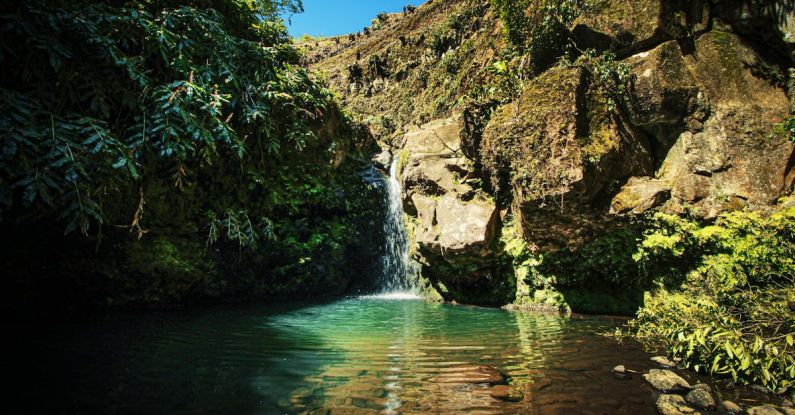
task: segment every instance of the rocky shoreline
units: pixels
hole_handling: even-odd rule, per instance
[[[756,385],[748,386],[753,390],[766,395],[765,403],[760,405],[743,402],[737,403],[727,399],[718,402],[716,391],[712,386],[702,382],[691,384],[672,370],[677,368],[677,363],[663,356],[656,356],[650,359],[659,365],[661,369],[650,369],[648,373],[642,375],[644,380],[660,394],[656,401],[656,408],[661,415],[700,415],[706,413],[735,414],[762,415],[795,415],[795,405],[793,401],[793,394],[784,396],[787,390],[782,390],[780,394],[776,394],[761,386]],[[619,377],[628,377],[630,370],[626,369],[622,364],[613,368],[613,373]]]

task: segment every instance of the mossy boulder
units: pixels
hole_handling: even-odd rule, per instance
[[[656,178],[670,185],[671,197],[662,209],[679,213],[686,210],[706,218],[714,218],[721,212],[749,207],[762,208],[771,204],[792,186],[794,176],[789,166],[793,157],[793,144],[782,137],[771,136],[772,124],[782,121],[789,112],[789,103],[784,90],[755,74],[753,68],[765,64],[764,59],[725,27],[719,26],[695,40],[692,53],[687,53],[676,42],[667,42],[650,51],[628,58],[635,79],[632,94],[628,99],[632,122],[648,134],[657,167]],[[632,202],[633,186],[629,186],[613,201],[617,206]]]
[[[619,193],[612,199],[611,203],[610,212],[614,214],[622,214],[629,213],[636,214],[641,214],[664,203],[670,196],[670,186],[667,182],[653,179],[648,177],[644,178],[633,177],[624,185]]]
[[[575,42],[580,49],[614,50],[620,55],[628,55],[655,45],[667,40],[683,38],[688,35],[688,20],[700,22],[705,19],[703,7],[693,4],[683,9],[675,2],[660,0],[627,1],[623,0],[607,0],[590,9],[576,20],[571,29]],[[701,4],[702,2],[691,2]]]
[[[609,98],[599,88],[590,72],[580,67],[558,67],[550,70],[528,83],[517,100],[498,109],[483,134],[482,149],[483,164],[497,192],[509,192],[524,235],[529,241],[550,248],[581,242],[586,235],[604,226],[607,207],[602,200],[605,194],[617,193],[616,182],[628,176],[651,173],[652,162],[645,136],[632,127],[620,114],[609,109]]]

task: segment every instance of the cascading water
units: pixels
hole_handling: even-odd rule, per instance
[[[408,295],[414,291],[409,279],[411,271],[411,261],[409,257],[409,243],[404,221],[404,214],[401,195],[401,187],[397,177],[398,161],[395,157],[390,166],[389,176],[386,180],[386,217],[384,225],[385,243],[385,253],[382,259],[383,271],[383,279],[380,289],[382,294],[390,293],[395,296]]]

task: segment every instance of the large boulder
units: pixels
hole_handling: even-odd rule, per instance
[[[764,66],[763,58],[742,43],[738,37],[721,26],[695,40],[694,53],[683,55],[678,43],[670,42],[628,59],[635,80],[629,105],[632,122],[649,134],[657,168],[656,179],[669,185],[671,196],[663,209],[676,213],[687,211],[709,219],[725,211],[749,207],[759,209],[768,206],[792,187],[795,176],[791,168],[795,154],[793,144],[785,139],[771,134],[772,125],[785,119],[789,113],[789,102],[784,89],[756,75],[753,68]],[[626,205],[626,201],[640,200],[631,182],[613,201],[613,205]]]
[[[596,84],[588,71],[576,68],[554,68],[528,83],[517,100],[497,109],[483,133],[482,148],[483,165],[491,178],[491,184],[498,196],[510,192],[514,214],[520,221],[522,232],[527,239],[544,249],[579,243],[607,224],[607,209],[602,200],[615,184],[631,176],[652,174],[652,160],[645,136],[619,115],[608,111],[609,99]]]
[[[701,31],[704,27],[704,23],[708,18],[708,11],[701,1],[690,2],[684,11],[676,2],[660,0],[640,0],[636,1],[616,0],[608,0],[594,9],[587,11],[575,21],[571,30],[575,42],[580,49],[614,50],[620,55],[624,55],[653,46],[667,40],[685,38],[689,33],[689,26]]]
[[[411,198],[417,212],[418,223],[415,228],[416,242],[420,245],[420,249],[424,254],[443,255],[449,260],[454,262],[457,257],[480,257],[490,255],[490,246],[495,240],[499,215],[494,203],[483,199],[475,199],[468,201],[461,200],[454,194],[449,194],[439,197],[430,197],[419,194],[415,194]]]
[[[498,304],[510,301],[509,282],[495,269],[499,266],[497,241],[499,236],[500,216],[494,200],[488,195],[471,185],[473,163],[462,153],[461,144],[465,128],[462,117],[435,120],[422,126],[412,128],[403,136],[403,146],[399,153],[401,170],[399,175],[403,186],[405,211],[410,215],[409,227],[415,257],[422,266],[422,275],[432,283],[445,299],[469,303]]]

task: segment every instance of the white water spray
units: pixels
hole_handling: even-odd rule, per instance
[[[415,296],[414,289],[409,281],[409,277],[411,269],[411,262],[409,256],[409,244],[407,232],[405,226],[400,183],[397,176],[398,164],[398,159],[394,158],[391,163],[389,175],[386,182],[386,203],[387,211],[384,225],[385,243],[385,254],[382,260],[384,279],[381,286],[381,293],[395,295],[399,293],[404,296]]]

